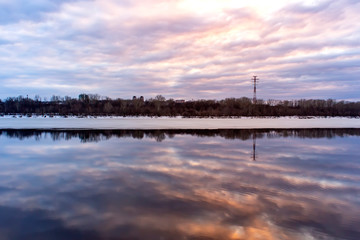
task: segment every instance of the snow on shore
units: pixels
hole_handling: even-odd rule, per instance
[[[174,118],[164,117],[157,118],[143,117],[100,117],[96,118],[90,117],[86,118],[68,117],[70,118],[56,117],[51,118],[37,117],[4,116],[0,118],[0,129],[137,129],[141,130],[152,129],[266,129],[282,129],[286,128],[290,129],[303,128],[360,128],[360,118],[347,118],[343,117],[329,118],[310,117],[310,118],[287,117],[275,118],[253,118],[249,117],[235,118],[184,118],[178,117]]]

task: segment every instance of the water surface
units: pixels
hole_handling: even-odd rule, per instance
[[[234,130],[110,131],[26,131],[6,130],[0,131],[0,239],[22,240],[61,239],[73,240],[158,239],[334,239],[360,239],[360,129],[303,129],[299,130]]]

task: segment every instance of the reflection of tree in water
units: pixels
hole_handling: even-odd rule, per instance
[[[254,164],[248,161],[257,159],[256,144],[262,143],[261,139],[289,137],[294,138],[321,138],[360,135],[359,130],[343,129],[325,129],[319,130],[302,129],[298,130],[153,130],[143,131],[135,130],[99,131],[19,131],[9,130],[0,132],[3,137],[44,139],[56,141],[70,139],[78,139],[82,142],[95,142],[113,138],[144,139],[161,141],[178,136],[177,143],[189,142],[177,145],[174,152],[158,151],[169,148],[167,144],[145,144],[143,153],[137,153],[140,141],[135,140],[119,149],[117,142],[108,142],[106,148],[92,149],[85,148],[89,155],[84,156],[84,150],[75,152],[76,147],[84,144],[74,143],[74,149],[62,149],[57,152],[59,161],[48,161],[48,156],[35,151],[37,161],[27,161],[33,172],[40,172],[50,166],[55,166],[60,172],[52,172],[51,179],[62,179],[55,185],[40,184],[32,187],[15,190],[24,193],[15,196],[33,198],[33,193],[40,199],[39,210],[44,203],[43,211],[36,210],[32,200],[28,211],[22,198],[17,209],[0,207],[3,229],[8,229],[17,236],[10,239],[26,239],[21,233],[28,231],[37,235],[38,239],[54,239],[67,234],[64,239],[85,239],[104,240],[120,236],[124,239],[173,239],[304,239],[308,238],[317,239],[359,239],[359,220],[356,216],[356,197],[356,176],[351,161],[339,164],[336,159],[340,156],[344,156],[342,152],[333,156],[324,154],[324,163],[319,159],[315,161],[317,154],[307,163],[299,163],[298,158],[280,160],[283,152],[288,152],[283,146],[283,141],[266,141],[272,149],[273,156],[269,159],[263,154],[265,160],[275,159],[273,168],[269,166],[269,161],[261,161]],[[80,168],[64,169],[72,174],[64,176],[63,169],[69,164],[65,159],[71,155],[71,165],[80,164]],[[331,183],[337,177],[346,177],[342,185],[325,185],[326,180]],[[208,154],[203,151],[187,151],[191,147],[203,150],[215,145],[214,154]],[[296,148],[295,155],[306,153],[308,148]],[[48,203],[56,201],[55,207],[48,212]],[[198,148],[197,142],[213,144]],[[301,181],[304,172],[311,181]],[[104,156],[104,161],[99,161],[97,156]],[[87,157],[95,153],[93,161]],[[45,231],[50,227],[56,231]],[[180,166],[176,157],[182,160]],[[217,137],[214,141],[206,138]],[[195,137],[205,137],[204,141]],[[223,141],[224,138],[236,141]],[[304,234],[296,238],[297,233]],[[197,164],[191,165],[195,159]],[[128,158],[128,153],[134,156]],[[0,192],[5,189],[0,186]],[[150,154],[156,152],[160,155]],[[251,147],[253,151],[250,157]]]
[[[201,130],[13,130],[9,129],[7,130],[0,130],[0,136],[3,135],[9,138],[17,138],[21,140],[28,138],[35,138],[35,140],[39,140],[48,136],[55,141],[63,139],[68,140],[73,138],[77,138],[81,140],[81,142],[98,142],[103,140],[107,140],[114,137],[119,138],[132,138],[137,139],[150,138],[160,142],[168,138],[173,138],[177,135],[188,135],[200,137],[222,137],[226,139],[246,140],[253,139],[253,149],[255,154],[256,146],[256,139],[267,138],[284,138],[288,137],[303,138],[329,138],[349,136],[360,136],[360,129],[277,129],[235,129]]]

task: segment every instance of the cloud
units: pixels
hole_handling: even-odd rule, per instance
[[[357,1],[321,1],[311,4],[295,1],[289,4],[279,3],[270,11],[255,5],[241,6],[230,0],[222,3],[210,1],[200,9],[184,0],[163,1],[159,0],[139,1],[58,1],[42,0],[27,2],[19,1],[0,1],[5,12],[0,19],[0,73],[0,82],[5,87],[0,96],[44,93],[66,95],[74,95],[86,91],[114,97],[130,97],[135,94],[151,97],[161,93],[168,98],[217,98],[251,96],[251,75],[257,73],[262,80],[258,90],[259,98],[317,98],[321,96],[327,98],[356,98],[355,91],[359,91],[358,78],[359,47],[360,28],[357,24],[360,5]],[[353,79],[353,83],[345,86],[341,92],[330,90],[326,85],[342,85],[343,79]],[[307,86],[309,90],[306,94],[297,90],[296,84]],[[324,87],[313,91],[309,85],[324,82]],[[287,89],[286,95],[282,96],[282,89]],[[269,88],[278,90],[270,92]],[[278,84],[285,81],[289,84]]]
[[[10,1],[6,0],[2,0],[0,3],[0,24],[12,24],[21,21],[36,21],[34,22],[42,21],[46,14],[58,11],[62,4],[78,1],[76,0],[35,0],[31,1],[21,0],[14,0]]]

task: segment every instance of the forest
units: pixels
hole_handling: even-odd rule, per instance
[[[178,116],[187,117],[233,117],[252,116],[263,117],[300,116],[298,117],[312,116],[335,117],[335,116],[360,117],[360,102],[340,101],[332,99],[323,100],[319,99],[286,100],[280,101],[271,99],[266,101],[259,99],[255,102],[251,99],[245,97],[237,98],[228,98],[221,100],[194,100],[186,101],[182,100],[166,99],[161,95],[146,100],[142,97],[133,97],[133,99],[113,99],[106,97],[101,97],[96,94],[80,94],[77,98],[53,96],[48,100],[42,100],[38,95],[34,99],[22,96],[14,97],[9,97],[4,100],[0,100],[0,112],[1,116],[8,115],[23,115],[30,116],[34,115],[57,116],[76,116],[80,117],[87,116],[141,116],[158,117],[165,116],[174,117]]]

